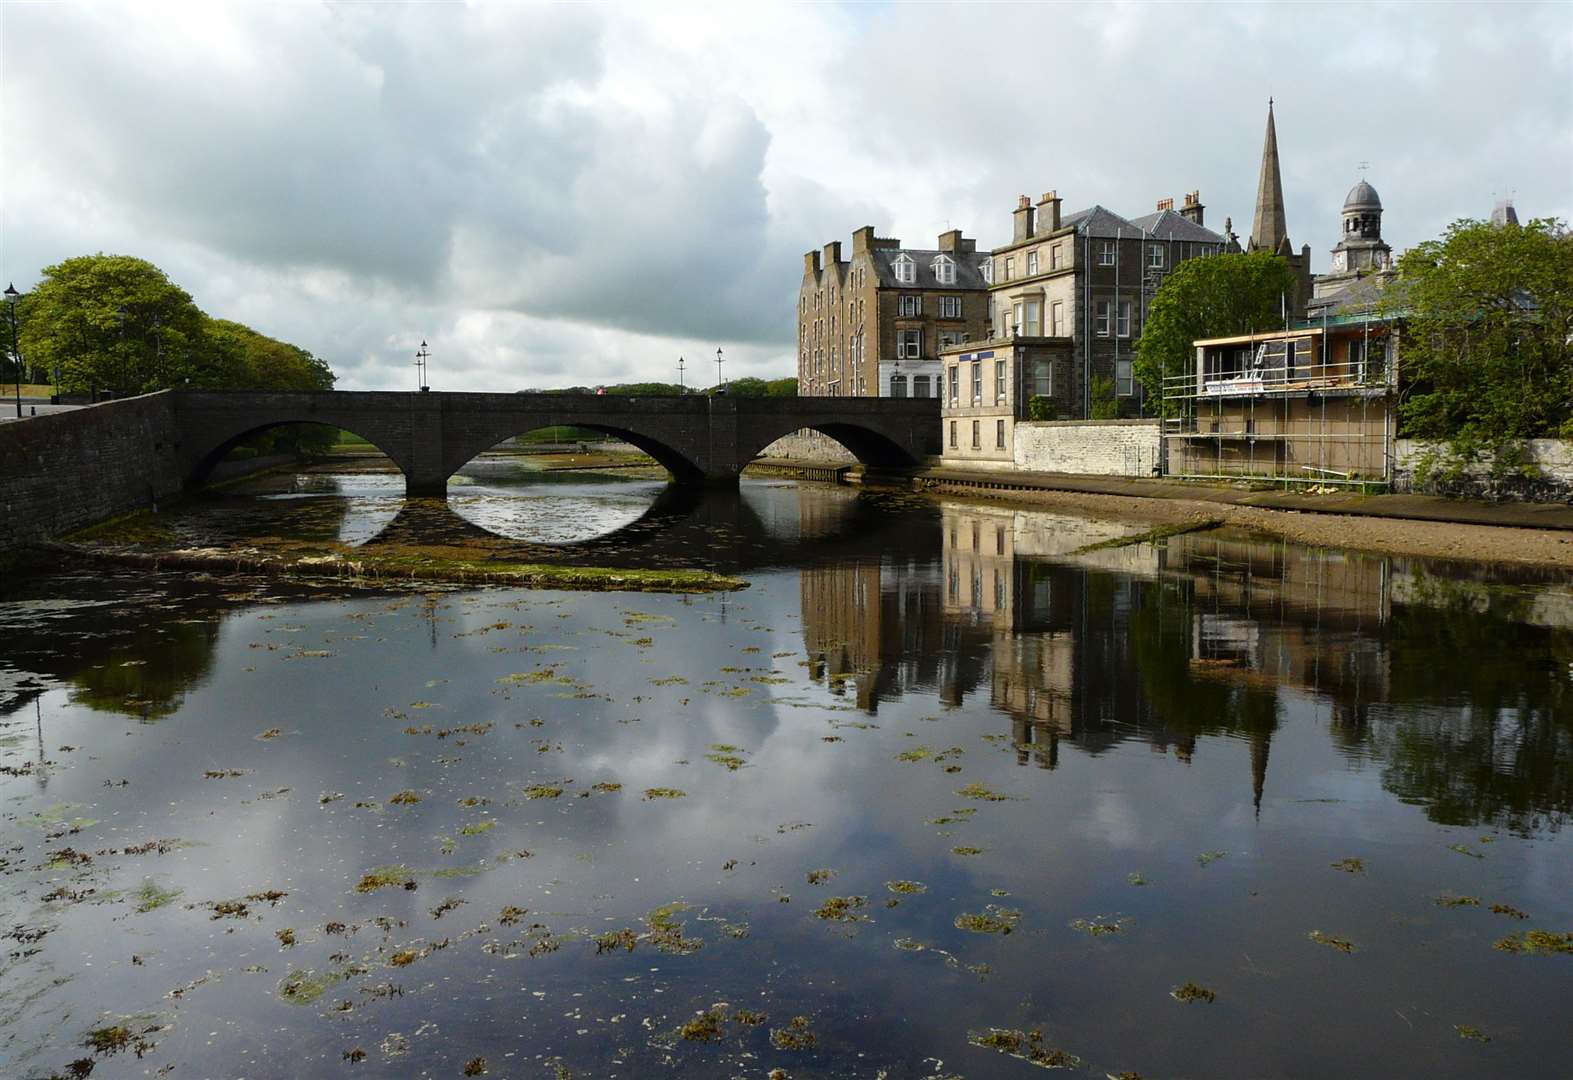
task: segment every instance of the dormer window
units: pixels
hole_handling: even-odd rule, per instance
[[[956,267],[954,261],[944,255],[940,255],[933,261],[932,266],[938,283],[942,285],[954,285],[956,280]]]
[[[914,284],[916,280],[916,264],[909,256],[903,253],[894,261],[894,268],[897,281],[902,284]]]

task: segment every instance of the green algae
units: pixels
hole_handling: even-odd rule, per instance
[[[630,929],[624,928],[595,935],[592,939],[595,944],[597,954],[608,952],[614,952],[620,948],[627,952],[633,952],[638,939],[636,933]]]
[[[314,969],[293,969],[278,983],[278,993],[288,1004],[303,1006],[316,1002],[328,989],[358,974],[365,973],[359,965],[328,970],[319,974]]]
[[[1213,862],[1225,857],[1226,852],[1219,850],[1206,851],[1197,856],[1197,861],[1200,866],[1205,868]]]
[[[422,797],[420,793],[416,791],[407,789],[399,792],[390,797],[388,802],[393,805],[413,805],[417,804],[421,801]]]
[[[1483,1043],[1491,1042],[1491,1037],[1479,1028],[1471,1025],[1454,1024],[1454,1029],[1460,1038]]]
[[[983,784],[975,782],[956,790],[955,794],[961,797],[982,801],[995,802],[1010,801],[1014,797],[993,791]]]
[[[1070,923],[1071,928],[1095,938],[1114,935],[1123,932],[1124,926],[1124,921],[1104,916],[1097,916],[1090,919],[1078,918]]]
[[[792,1018],[784,1028],[772,1029],[770,1033],[770,1043],[777,1050],[806,1050],[814,1048],[817,1044],[817,1037],[812,1028],[810,1019],[805,1016],[797,1016]]]
[[[908,895],[922,894],[927,892],[928,886],[920,882],[908,880],[893,880],[885,883],[888,890],[893,893]]]
[[[644,789],[643,796],[644,801],[663,799],[677,799],[687,797],[687,793],[679,789],[662,787]]]
[[[1359,857],[1346,857],[1330,864],[1334,868],[1349,873],[1365,873],[1365,867],[1363,859]]]
[[[498,822],[494,819],[487,819],[482,821],[467,824],[460,828],[461,835],[468,836],[480,835],[496,827]]]
[[[589,789],[596,794],[608,794],[620,792],[624,786],[619,782],[598,782]]]
[[[1458,896],[1445,894],[1435,898],[1435,904],[1448,908],[1469,907],[1480,907],[1480,899],[1475,896],[1462,895]]]
[[[1528,914],[1520,909],[1504,903],[1494,903],[1489,907],[1493,913],[1503,915],[1513,919],[1526,920],[1529,918]]]
[[[974,856],[982,854],[986,849],[970,846],[955,846],[950,849],[953,854],[960,856]]]
[[[684,1041],[706,1042],[717,1041],[724,1037],[723,1024],[727,1017],[726,1006],[718,1005],[698,1013],[693,1018],[678,1027],[678,1033]]]
[[[554,799],[560,797],[565,789],[559,786],[543,784],[537,784],[524,788],[523,797],[529,800],[546,799]]]
[[[165,889],[151,879],[147,879],[130,894],[135,903],[135,910],[139,913],[150,912],[174,902],[183,894],[183,890],[176,888]]]
[[[807,882],[812,885],[819,885],[825,883],[835,876],[835,871],[830,868],[820,868],[808,872],[806,875]]]

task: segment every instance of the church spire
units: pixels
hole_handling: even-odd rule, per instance
[[[1292,248],[1288,239],[1272,100],[1270,99],[1255,215],[1248,250],[1265,250],[1280,254],[1292,254]]]

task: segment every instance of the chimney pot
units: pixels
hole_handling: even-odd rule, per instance
[[[1031,205],[1029,197],[1024,194],[1019,196],[1018,209],[1028,209]]]

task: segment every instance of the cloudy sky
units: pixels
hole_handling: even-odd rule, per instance
[[[940,5],[630,5],[203,3],[176,6],[6,2],[1,6],[0,277],[30,288],[47,264],[95,251],[140,255],[158,264],[211,314],[240,320],[328,358],[346,389],[414,386],[413,351],[426,338],[437,389],[500,389],[675,377],[680,354],[710,383],[716,346],[726,349],[728,376],[794,374],[792,313],[804,252],[866,224],[921,247],[952,226],[990,246],[1007,238],[1015,196],[1057,188],[1070,211],[1096,202],[1132,216],[1199,187],[1210,224],[1249,233],[1268,95],[1275,97],[1291,238],[1325,271],[1343,197],[1363,160],[1384,201],[1386,238],[1402,249],[1511,193],[1522,216],[1573,217],[1573,4]]]

